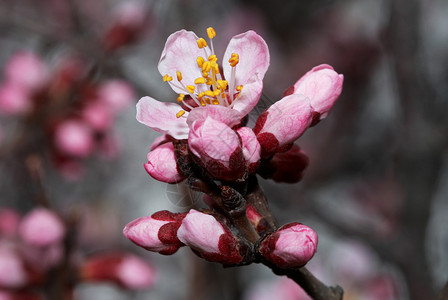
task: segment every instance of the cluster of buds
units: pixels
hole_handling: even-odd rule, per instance
[[[27,118],[27,123],[38,122],[45,122],[34,126],[33,130],[40,128],[46,130],[42,133],[52,141],[50,150],[56,166],[63,174],[73,178],[79,177],[81,171],[83,159],[88,158],[96,151],[104,157],[109,158],[116,156],[119,150],[119,142],[112,132],[112,128],[118,114],[134,100],[134,90],[126,81],[119,79],[108,79],[98,83],[93,81],[89,74],[90,66],[79,58],[69,57],[62,58],[51,66],[47,64],[36,54],[29,52],[18,52],[8,60],[4,69],[4,81],[0,85],[0,113],[9,116]]]
[[[312,258],[317,248],[317,235],[311,228],[299,223],[292,223],[279,228],[269,209],[266,198],[258,186],[256,174],[281,182],[293,183],[299,181],[308,163],[307,155],[294,143],[307,129],[326,117],[342,90],[343,76],[337,73],[328,65],[321,65],[313,68],[284,93],[284,97],[271,106],[259,116],[253,129],[246,126],[248,113],[254,108],[260,97],[263,86],[262,80],[269,66],[269,52],[265,41],[252,30],[232,38],[225,52],[223,65],[221,69],[212,44],[217,32],[211,27],[207,29],[209,42],[185,30],[178,31],[168,38],[158,66],[164,81],[168,83],[178,95],[177,104],[161,102],[149,97],[144,97],[137,103],[137,120],[163,135],[152,144],[144,166],[149,175],[162,182],[175,183],[187,180],[191,189],[204,193],[203,199],[210,209],[199,211],[191,210],[186,214],[174,214],[166,211],[137,219],[126,226],[124,233],[131,241],[148,250],[170,255],[183,246],[188,246],[199,256],[207,260],[228,265],[241,265],[259,261],[277,268],[300,268]]]
[[[70,280],[74,283],[78,280],[85,282],[111,282],[130,290],[137,290],[150,287],[154,284],[155,274],[154,268],[145,261],[134,255],[122,252],[116,253],[102,253],[89,256],[82,260],[80,264],[74,264],[66,257],[67,253],[66,241],[68,229],[59,215],[46,208],[36,208],[23,216],[11,208],[0,208],[0,299],[43,299],[38,287],[44,288],[60,268],[65,268],[67,263],[73,276]]]

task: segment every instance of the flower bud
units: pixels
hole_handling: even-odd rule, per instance
[[[0,86],[0,112],[5,115],[15,116],[16,115],[21,115],[25,114],[31,110],[32,106],[32,101],[29,96],[28,92],[22,87],[16,84],[7,83]]]
[[[268,161],[261,166],[259,173],[262,177],[268,179],[272,179],[277,182],[294,183],[300,181],[303,175],[303,172],[308,165],[309,160],[304,151],[297,145],[293,145],[291,149],[285,152],[281,153],[277,153]]]
[[[239,244],[237,240],[232,234],[229,229],[221,224],[214,216],[191,209],[184,219],[177,233],[179,240],[189,247],[199,256],[209,261],[221,263],[225,265],[233,265],[242,261],[243,257],[240,253],[239,248]]]
[[[304,95],[294,94],[285,97],[271,106],[264,112],[259,117],[253,130],[259,142],[262,149],[262,157],[268,157],[277,152],[283,152],[289,149],[294,141],[300,137],[311,124],[312,120],[312,108]]]
[[[144,260],[134,255],[123,253],[107,253],[105,254],[97,254],[90,257],[82,264],[80,274],[81,272],[81,278],[85,281],[91,281],[95,282],[100,281],[112,282],[119,285],[124,288],[131,290],[137,290],[149,288],[154,285],[155,279],[155,270]]]
[[[298,268],[304,266],[313,256],[316,251],[318,239],[317,234],[310,228],[300,223],[295,222],[283,226],[276,231],[268,235],[262,242],[259,249],[264,258],[281,268]]]
[[[160,211],[149,217],[141,217],[127,224],[122,233],[130,240],[137,245],[144,248],[149,251],[156,252],[166,255],[170,255],[176,252],[184,244],[178,239],[177,234],[178,228],[181,226],[181,222],[185,215],[186,214],[178,214],[167,211]]]
[[[198,158],[209,174],[215,178],[226,180],[235,180],[242,177],[244,173],[244,163],[243,152],[241,148],[240,138],[237,133],[224,123],[215,120],[209,117],[204,120],[197,120],[192,123],[188,139],[188,144],[192,153]]]
[[[64,225],[58,216],[53,211],[43,208],[36,208],[25,216],[20,224],[19,231],[20,235],[24,242],[28,245],[39,247],[47,247],[61,242],[65,234],[65,229]]]
[[[55,145],[59,151],[66,155],[82,158],[89,156],[92,152],[94,148],[93,133],[90,127],[84,121],[72,119],[73,120],[67,120],[57,126],[55,134]]]
[[[48,78],[48,71],[46,66],[39,57],[34,54],[30,52],[19,52],[12,56],[7,63],[5,67],[5,76],[8,80],[8,81],[18,85],[21,87],[31,91],[37,90],[43,86]]]
[[[256,171],[258,167],[260,160],[260,156],[261,148],[256,136],[253,132],[251,128],[245,127],[240,127],[237,131],[240,137],[242,142],[242,146],[243,154],[245,160],[246,166],[248,173],[252,173]]]
[[[135,97],[135,92],[132,86],[127,82],[123,80],[117,79],[112,79],[114,80],[109,80],[101,84],[98,88],[98,96],[101,104],[105,105],[107,109],[114,113],[119,112],[124,109],[134,101]]]
[[[344,77],[342,74],[338,74],[330,65],[323,64],[313,68],[313,69],[308,72],[301,78],[290,88],[284,93],[284,97],[291,94],[301,94],[309,98],[311,107],[313,108],[313,111],[318,113],[317,121],[325,118],[339,96],[341,94]]]
[[[180,172],[178,168],[176,156],[175,156],[173,143],[170,142],[162,144],[151,151],[147,154],[148,163],[143,166],[150,176],[157,180],[168,183],[174,183],[179,182],[186,178]]]

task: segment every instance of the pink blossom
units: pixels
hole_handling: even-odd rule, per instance
[[[308,157],[302,149],[297,145],[293,145],[291,149],[285,152],[281,153],[276,153],[269,161],[264,164],[259,173],[263,177],[272,179],[277,182],[295,183],[301,180],[304,171],[308,165],[309,161]]]
[[[28,280],[27,276],[22,260],[18,254],[12,249],[8,247],[0,245],[0,288],[5,288],[14,289],[22,287],[26,284]]]
[[[222,75],[218,65],[213,45],[213,39],[216,33],[213,28],[208,28],[209,44],[203,38],[199,39],[193,32],[182,30],[174,33],[168,38],[160,60],[158,67],[161,74],[179,96],[178,101],[182,102],[182,108],[178,104],[161,102],[149,97],[144,97],[137,103],[137,120],[158,132],[168,134],[177,139],[187,139],[189,129],[188,124],[194,121],[187,121],[195,110],[202,108],[205,116],[209,116],[227,124],[225,119],[216,114],[217,110],[208,110],[212,107],[219,106],[238,112],[237,116],[239,120],[246,115],[257,103],[263,87],[262,80],[269,65],[269,52],[265,41],[253,31],[243,33],[232,38],[224,55]]]
[[[11,237],[15,235],[17,232],[20,220],[20,216],[15,210],[6,208],[0,208],[0,237],[3,236],[7,236]]]
[[[242,143],[243,154],[248,172],[252,173],[256,171],[259,165],[261,148],[256,136],[253,132],[251,128],[245,127],[240,127],[237,131],[241,139]]]
[[[10,58],[7,63],[4,70],[7,80],[25,89],[30,91],[34,91],[42,87],[46,82],[48,78],[48,71],[46,66],[39,57],[32,53],[26,51],[17,53]]]
[[[113,123],[113,117],[109,109],[102,103],[98,101],[93,102],[89,103],[82,109],[81,113],[82,117],[90,127],[96,130],[101,131],[105,131],[111,127]]]
[[[285,92],[284,96],[292,94],[300,94],[307,97],[314,112],[318,113],[318,120],[325,118],[339,96],[341,94],[344,77],[342,74],[338,74],[330,65],[323,64],[313,68],[313,69],[308,72],[301,78],[290,88]]]
[[[20,115],[24,114],[28,112],[32,109],[32,101],[27,90],[20,86],[16,84],[9,82],[0,86],[0,113],[7,115]]]
[[[233,236],[228,228],[226,228],[218,221],[213,216],[191,209],[184,219],[182,220],[182,224],[178,230],[177,235],[180,241],[191,248],[197,254],[207,260],[215,262],[219,262],[225,264],[235,264],[241,261],[243,257],[239,253],[237,240]]]
[[[134,255],[125,253],[100,253],[89,257],[83,263],[81,269],[81,276],[84,281],[90,281],[97,282],[99,281],[112,282],[117,284],[124,288],[131,290],[139,290],[148,288],[154,285],[155,281],[155,269],[149,265],[146,261]]]
[[[26,244],[40,247],[44,247],[61,242],[65,234],[65,228],[60,218],[52,211],[44,208],[37,208],[25,215],[20,225],[19,230],[20,235]]]
[[[168,183],[175,183],[181,181],[185,178],[179,171],[177,167],[177,161],[175,156],[173,143],[169,142],[170,143],[165,143],[157,147],[153,150],[148,153],[147,157],[148,163],[144,164],[144,167],[150,176],[157,180]]]
[[[28,266],[30,266],[36,271],[40,272],[44,272],[49,269],[58,265],[62,261],[64,253],[64,248],[62,243],[55,243],[44,246],[35,245],[31,245],[27,243],[21,246],[21,253]]]
[[[263,156],[266,157],[278,152],[282,152],[289,149],[292,143],[302,135],[311,124],[312,120],[312,108],[309,103],[308,99],[304,96],[299,94],[293,94],[283,98],[279,101],[275,103],[259,116],[255,126],[254,131],[261,146]]]
[[[93,133],[90,127],[84,122],[80,120],[73,119],[69,119],[59,124],[56,129],[54,138],[56,139],[54,141],[56,148],[64,154],[76,157],[84,158],[88,156],[92,153],[94,147],[93,138]]]
[[[296,268],[304,266],[313,256],[316,251],[318,239],[316,233],[310,228],[302,224],[295,222],[283,226],[266,237],[261,244],[259,251],[266,259],[274,263],[281,268]]]
[[[149,251],[158,252],[162,254],[169,255],[173,254],[183,245],[177,236],[177,231],[185,214],[177,214],[166,211],[160,211],[149,217],[141,217],[127,224],[122,233],[130,240],[137,245],[144,248]]]
[[[244,169],[244,161],[243,154],[239,137],[237,133],[225,124],[208,117],[204,120],[196,120],[191,126],[188,142],[191,152],[200,159],[200,163],[204,165],[205,168],[213,177],[225,180],[234,180],[239,178],[243,175]]]
[[[135,100],[135,92],[133,88],[130,84],[123,80],[117,79],[112,79],[114,80],[109,80],[101,84],[98,89],[98,95],[101,103],[106,106],[106,108],[115,113],[119,112],[127,107],[131,103]]]

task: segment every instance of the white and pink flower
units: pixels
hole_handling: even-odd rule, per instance
[[[269,65],[269,52],[266,43],[259,35],[252,31],[240,34],[232,38],[224,54],[223,75],[220,70],[213,46],[213,39],[217,33],[210,26],[207,30],[209,38],[209,44],[202,38],[198,38],[193,32],[182,30],[174,33],[168,38],[160,60],[158,67],[164,81],[168,82],[174,91],[179,94],[178,101],[181,105],[161,102],[149,97],[143,97],[137,105],[137,120],[158,132],[168,134],[177,139],[187,139],[189,131],[189,125],[193,123],[195,119],[193,112],[201,109],[200,118],[209,117],[225,123],[231,127],[249,113],[259,100],[263,86],[262,81]],[[234,116],[229,119],[222,116]],[[215,109],[218,105],[222,109]]]

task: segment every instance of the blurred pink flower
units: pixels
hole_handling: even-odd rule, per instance
[[[16,84],[8,82],[0,86],[0,112],[5,115],[12,115],[12,116],[24,114],[28,112],[32,109],[32,101],[27,90],[20,86]]]
[[[15,54],[9,59],[6,65],[4,70],[7,81],[11,82],[31,92],[43,87],[46,83],[48,79],[48,71],[47,67],[41,59],[33,53],[24,51]]]
[[[295,268],[304,266],[313,256],[316,251],[318,239],[316,233],[311,228],[299,223],[295,222],[283,226],[276,231],[268,235],[262,242],[259,251],[265,258],[282,268]]]
[[[64,154],[76,157],[84,158],[88,156],[92,153],[94,146],[92,132],[91,128],[84,122],[80,120],[72,119],[68,119],[59,124],[56,129],[54,138],[56,139],[54,141],[56,148]]]
[[[52,211],[45,208],[36,208],[24,216],[20,224],[19,231],[21,237],[26,244],[38,247],[46,247],[55,244],[60,243],[64,237],[65,233],[65,227],[60,218]]]
[[[144,97],[137,103],[137,120],[158,132],[168,134],[177,139],[184,139],[188,137],[188,125],[194,122],[190,118],[191,112],[202,107],[205,116],[215,117],[217,111],[209,111],[208,108],[219,105],[228,109],[233,109],[240,114],[235,114],[239,120],[251,111],[258,101],[263,87],[262,80],[269,65],[269,52],[265,41],[252,30],[232,38],[224,55],[223,73],[224,77],[221,75],[213,45],[213,39],[216,34],[213,28],[208,28],[207,32],[210,40],[210,45],[203,39],[199,39],[193,32],[182,30],[174,33],[168,38],[158,66],[160,73],[171,86],[175,92],[180,94],[177,101],[182,102],[182,110],[177,104],[160,102],[150,97]],[[225,122],[225,118],[218,121]]]
[[[108,109],[113,113],[117,113],[126,108],[130,103],[134,102],[136,97],[135,92],[133,88],[130,84],[123,80],[117,79],[113,79],[105,82],[101,84],[98,88],[98,93],[99,101]]]
[[[0,208],[0,237],[3,236],[12,237],[17,233],[19,224],[21,217],[18,212],[12,209],[6,208]]]
[[[98,101],[93,102],[89,103],[82,109],[81,113],[82,117],[86,122],[89,125],[94,129],[100,131],[106,131],[112,126],[113,122],[113,117],[110,110],[102,103]]]
[[[270,300],[274,299],[289,300],[312,300],[301,287],[296,283],[292,280],[288,278],[280,277],[282,278],[275,278],[271,280],[266,280],[259,282],[257,282],[251,286],[249,288],[245,293],[244,300]]]
[[[7,246],[0,245],[0,288],[15,289],[23,287],[28,281],[27,275],[21,257],[12,249]]]

